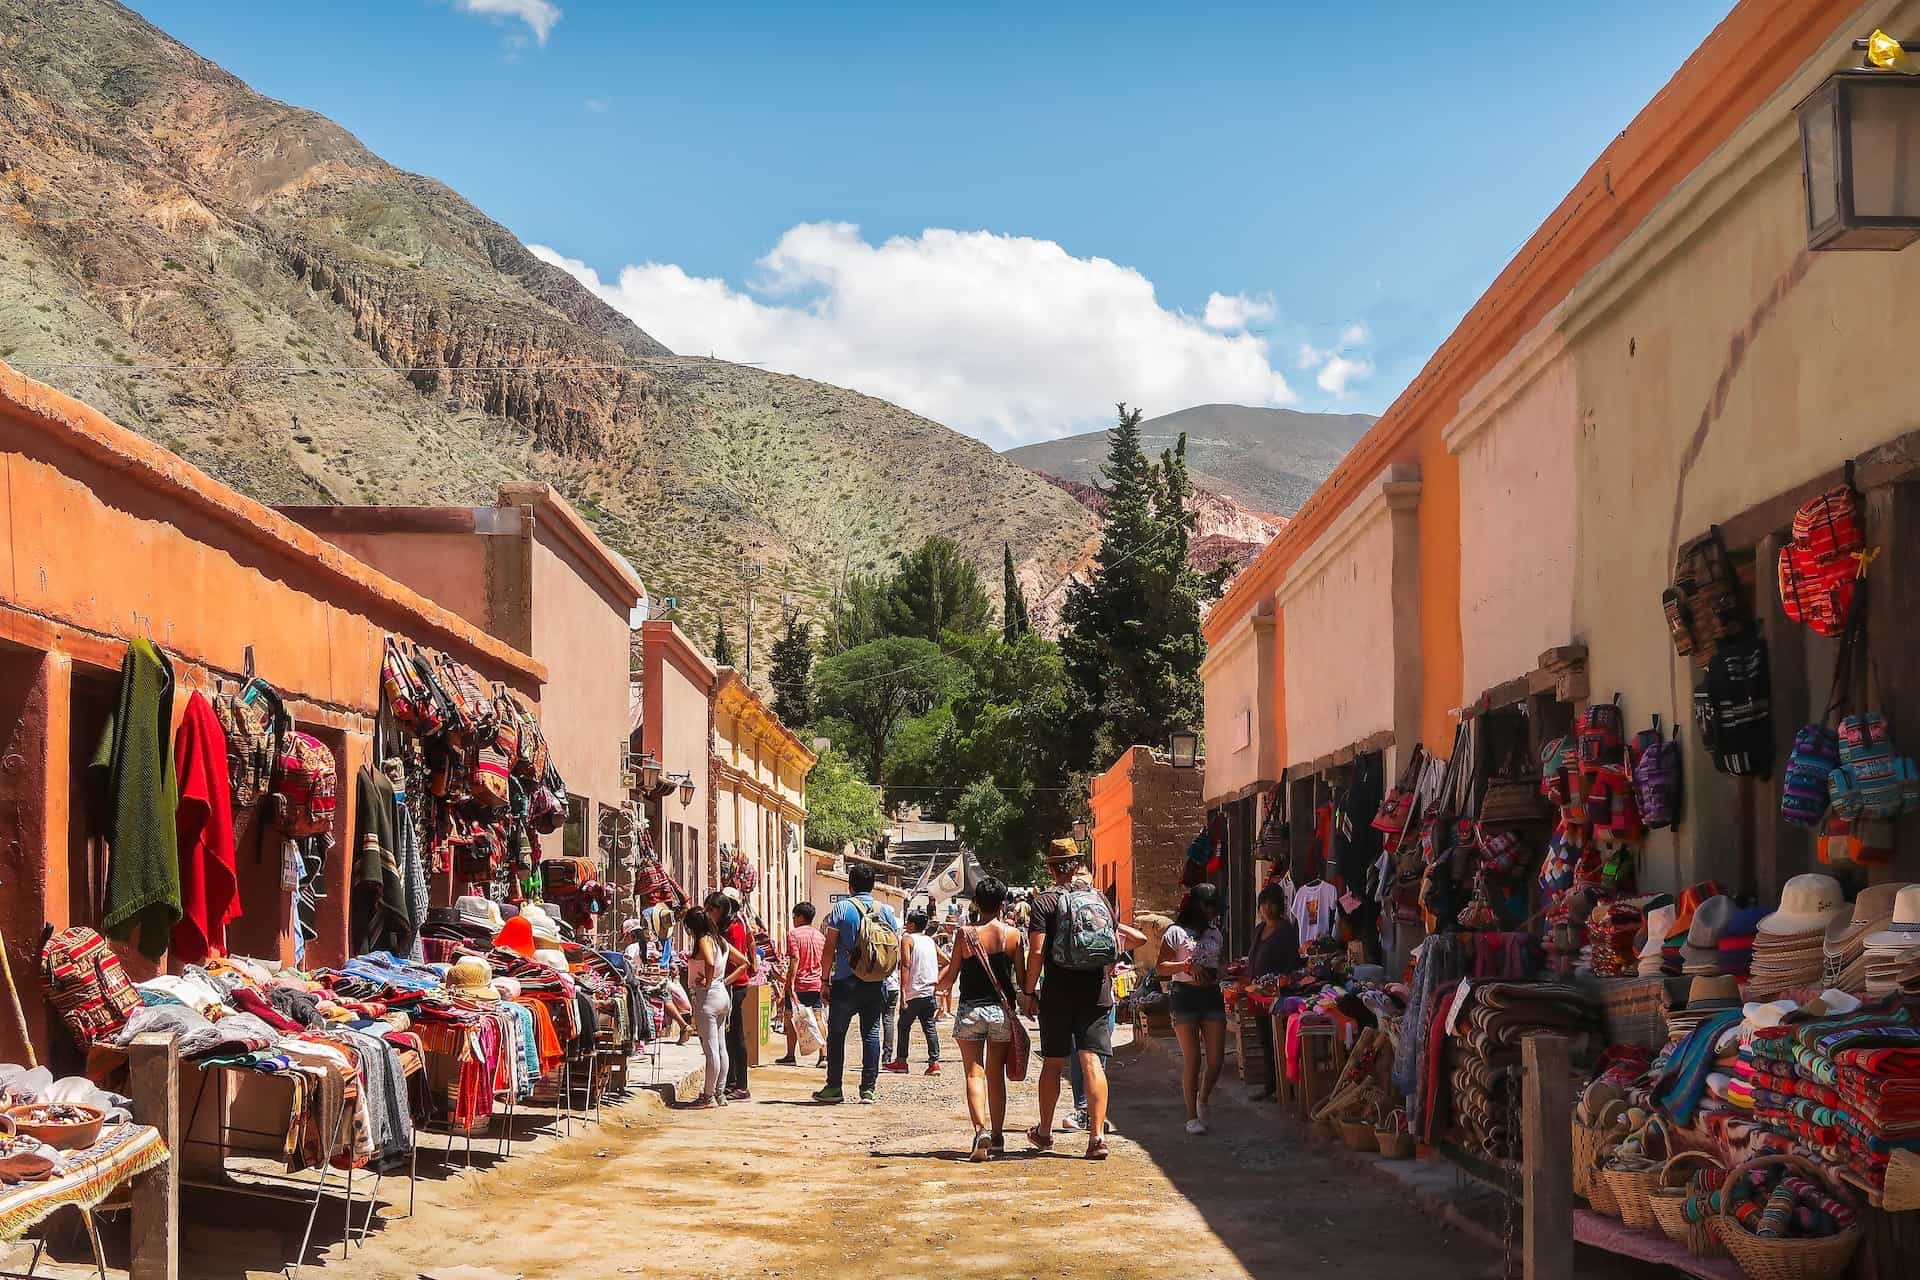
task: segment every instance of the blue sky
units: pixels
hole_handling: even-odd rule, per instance
[[[1609,5],[1348,3],[1170,4],[629,3],[612,0],[332,0],[327,4],[132,0],[148,19],[268,94],[332,116],[392,163],[442,179],[674,346],[806,373],[896,399],[999,446],[1102,424],[1123,396],[1157,414],[1207,399],[1374,413],[1390,402],[1520,243],[1728,9],[1728,0],[1619,0]]]

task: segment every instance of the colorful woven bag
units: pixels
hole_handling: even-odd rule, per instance
[[[1789,823],[1811,829],[1819,827],[1829,806],[1828,778],[1840,764],[1838,737],[1832,729],[1823,724],[1807,724],[1797,730],[1784,775],[1780,805],[1782,818]]]
[[[118,1033],[141,1002],[120,961],[102,937],[90,927],[74,926],[53,933],[43,946],[40,959],[42,981],[49,998],[78,1046],[84,1050]]]
[[[277,824],[285,835],[295,839],[324,833],[331,829],[337,802],[337,781],[333,753],[316,738],[304,732],[292,730],[282,735],[274,775],[273,790]]]

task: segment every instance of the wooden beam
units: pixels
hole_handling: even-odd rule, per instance
[[[1798,508],[1810,499],[1843,483],[1847,477],[1844,466],[1827,472],[1719,523],[1722,539],[1731,551],[1756,546],[1766,535],[1789,527]],[[1854,461],[1854,484],[1863,492],[1885,485],[1910,481],[1920,475],[1920,429],[1903,434],[1858,456]],[[1870,542],[1881,536],[1869,519],[1867,531]]]
[[[1572,1280],[1574,1268],[1574,1228],[1571,1143],[1572,1077],[1569,1040],[1563,1036],[1536,1034],[1523,1039],[1524,1280]]]
[[[1868,545],[1880,549],[1868,572],[1867,671],[1854,673],[1856,691],[1864,685],[1864,699],[1853,710],[1879,710],[1889,719],[1898,751],[1910,755],[1920,748],[1920,676],[1913,661],[1913,630],[1920,598],[1920,484],[1896,483],[1865,491],[1865,534]],[[1910,816],[1897,822],[1895,855],[1889,864],[1871,869],[1873,880],[1920,880],[1920,823]]]
[[[141,1122],[157,1128],[170,1156],[164,1163],[134,1179],[131,1187],[132,1211],[129,1280],[178,1280],[179,1185],[181,1137],[179,1094],[179,1057],[174,1039],[156,1032],[137,1036],[130,1048],[130,1091],[134,1112]]]

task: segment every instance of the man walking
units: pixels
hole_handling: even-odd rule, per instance
[[[1085,875],[1083,857],[1075,841],[1054,839],[1045,858],[1053,886],[1032,898],[1028,926],[1027,983],[1021,1011],[1038,1015],[1043,1066],[1038,1084],[1039,1122],[1026,1134],[1032,1146],[1044,1150],[1052,1148],[1052,1125],[1068,1056],[1076,1056],[1085,1078],[1089,1159],[1104,1159],[1108,1153],[1105,1127],[1108,1093],[1103,1061],[1111,1052],[1112,966],[1122,951],[1144,943],[1145,935],[1114,920],[1110,906]]]
[[[848,867],[849,895],[835,904],[825,920],[824,947],[833,964],[828,1009],[827,1083],[812,1096],[816,1102],[834,1104],[844,1101],[842,1086],[847,1031],[856,1016],[859,1020],[862,1042],[861,1103],[876,1104],[881,1055],[880,1023],[885,1011],[885,979],[898,965],[900,926],[890,909],[873,901],[874,876],[871,868],[855,862]]]
[[[785,943],[785,1000],[788,1010],[788,1042],[786,1056],[776,1060],[776,1065],[798,1065],[797,1053],[811,1043],[819,1048],[818,1068],[826,1066],[825,1033],[822,1020],[825,937],[812,925],[817,911],[811,902],[801,901],[792,910],[792,926]]]
[[[928,1049],[927,1075],[938,1075],[940,1067],[940,1044],[936,1027],[936,992],[942,964],[939,950],[933,937],[928,933],[929,917],[925,910],[913,910],[906,916],[907,931],[902,941],[899,977],[902,999],[896,1039],[896,1054],[885,1070],[895,1073],[908,1073],[908,1046],[912,1027],[917,1024],[921,1027]]]

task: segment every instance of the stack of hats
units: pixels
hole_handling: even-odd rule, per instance
[[[1907,885],[1898,891],[1891,920],[1886,929],[1866,935],[1864,941],[1866,980],[1866,992],[1869,998],[1876,998],[1900,988],[1906,971],[1915,960],[1920,958],[1920,885]]]
[[[1770,913],[1765,906],[1735,908],[1727,918],[1718,943],[1720,954],[1720,972],[1746,980],[1750,973],[1759,922]]]
[[[1866,991],[1866,965],[1865,946],[1868,935],[1886,931],[1893,922],[1897,897],[1905,885],[1896,883],[1869,886],[1861,891],[1850,912],[1838,914],[1830,923],[1824,938],[1823,982],[1826,986],[1854,993]]]
[[[1685,959],[1684,950],[1693,918],[1701,905],[1712,899],[1723,895],[1724,891],[1716,881],[1707,880],[1688,887],[1678,897],[1675,914],[1661,950],[1663,971],[1671,977],[1682,974]]]
[[[1711,976],[1720,974],[1721,956],[1719,942],[1734,911],[1733,900],[1722,894],[1703,901],[1693,913],[1682,952],[1682,973],[1694,976]]]
[[[1737,980],[1728,976],[1707,975],[1695,977],[1690,984],[1688,1001],[1684,1007],[1669,1011],[1667,1019],[1670,1040],[1677,1041],[1689,1035],[1711,1014],[1742,1008],[1742,998]]]
[[[1669,901],[1664,905],[1651,907],[1646,913],[1645,941],[1639,953],[1637,971],[1640,977],[1658,977],[1664,973],[1664,951],[1669,938],[1673,933],[1678,907]]]
[[[1780,908],[1759,920],[1753,951],[1750,988],[1755,997],[1764,998],[1796,988],[1817,986],[1821,983],[1826,929],[1835,916],[1848,913],[1844,892],[1836,879],[1821,874],[1803,874],[1789,878],[1782,892]]]

